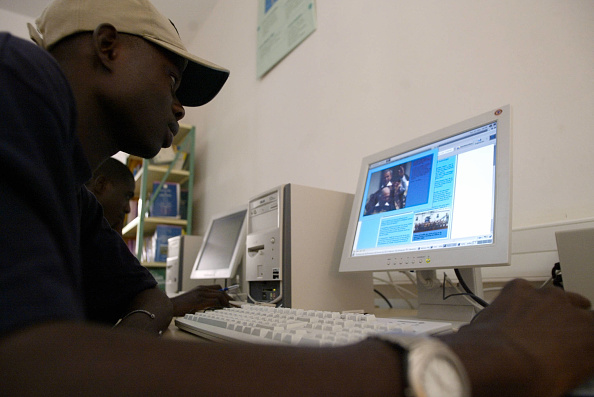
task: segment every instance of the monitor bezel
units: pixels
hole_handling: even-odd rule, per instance
[[[349,220],[339,271],[343,272],[364,271],[381,271],[426,270],[510,265],[511,255],[512,156],[511,145],[511,107],[506,105],[468,119],[368,156],[363,159],[360,170],[357,188]],[[397,253],[362,256],[352,256],[360,214],[363,203],[369,169],[370,165],[423,147],[432,143],[440,141],[495,121],[497,122],[497,147],[495,153],[497,163],[495,181],[494,235],[492,244]]]
[[[201,246],[193,265],[190,279],[228,279],[234,277],[238,267],[243,258],[246,244],[247,209],[247,205],[239,208],[215,214],[211,218]],[[232,257],[227,267],[219,269],[201,269],[200,265],[212,231],[215,223],[219,220],[236,215],[243,211],[244,217],[240,227],[240,231],[234,243]]]

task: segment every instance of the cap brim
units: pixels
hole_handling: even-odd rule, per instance
[[[192,107],[204,105],[213,99],[221,89],[225,83],[229,75],[229,71],[215,69],[193,62],[189,60],[188,64],[182,76],[181,84],[176,93],[177,97],[180,101],[182,105]]]
[[[144,38],[188,60],[188,65],[183,73],[180,86],[176,93],[177,97],[183,106],[194,107],[204,105],[213,99],[222,88],[229,76],[229,70],[197,57],[179,48],[155,38],[144,36]]]

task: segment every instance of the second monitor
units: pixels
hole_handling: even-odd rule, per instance
[[[199,251],[194,264],[191,275],[191,279],[228,279],[234,277],[236,270],[244,255],[246,234],[246,216],[247,208],[238,209],[213,216],[204,237],[202,245]]]

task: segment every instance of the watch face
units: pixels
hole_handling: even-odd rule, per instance
[[[422,378],[423,387],[427,396],[441,396],[445,397],[454,396],[464,396],[464,388],[458,372],[452,363],[446,358],[437,356],[439,357],[433,357],[427,364],[421,376]]]
[[[405,352],[402,357],[405,361],[404,365],[408,373],[407,379],[408,383],[405,393],[419,397],[471,397],[470,384],[463,365],[453,351],[437,339],[423,337],[388,334],[381,335],[382,339],[398,345],[400,353]]]

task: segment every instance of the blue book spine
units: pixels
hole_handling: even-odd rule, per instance
[[[154,217],[168,217],[179,218],[180,216],[179,206],[180,200],[180,186],[178,183],[168,182],[164,182],[158,194],[153,201],[150,211],[150,215]],[[153,182],[153,193],[157,190],[161,182]]]
[[[168,239],[172,237],[179,236],[182,234],[182,226],[164,225],[157,225],[155,232],[153,236],[154,244],[154,262],[167,262],[168,244]]]

